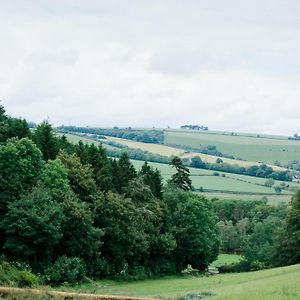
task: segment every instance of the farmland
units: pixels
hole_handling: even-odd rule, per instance
[[[134,282],[101,281],[79,285],[73,288],[61,288],[61,290],[68,290],[101,294],[122,295],[142,297],[151,297],[167,299],[177,299],[182,296],[189,294],[199,295],[204,292],[211,295],[208,299],[224,300],[259,299],[270,300],[299,299],[300,289],[299,281],[300,273],[300,264],[286,267],[253,272],[233,274],[224,274],[208,277],[194,277],[190,278],[174,277],[167,277],[159,279]]]
[[[174,144],[193,147],[197,148],[201,146],[210,145],[216,145],[217,149],[222,152],[233,155],[237,158],[241,158],[248,161],[262,162],[272,164],[277,160],[282,164],[285,164],[300,157],[300,141],[288,140],[288,137],[241,134],[233,135],[223,132],[176,130],[165,130],[165,138],[164,142],[167,144]]]
[[[290,186],[288,190],[283,190],[281,195],[276,194],[273,187],[268,187],[264,185],[267,179],[249,176],[225,173],[199,169],[194,168],[190,168],[190,172],[193,186],[197,189],[203,188],[204,193],[200,193],[209,197],[209,198],[213,197],[233,199],[259,199],[265,196],[269,199],[276,202],[281,201],[289,201],[295,189],[300,188],[300,184],[296,183],[289,183]],[[149,163],[152,167],[159,169],[165,181],[171,178],[175,171],[170,165],[157,163]],[[132,160],[133,163],[138,171],[143,163],[142,161]],[[275,185],[279,185],[283,182],[275,181]]]
[[[107,140],[115,142],[130,147],[128,148],[139,149],[166,156],[170,156],[174,155],[178,156],[182,158],[190,158],[198,156],[205,162],[211,163],[215,163],[218,157],[216,156],[194,152],[188,152],[178,148],[164,145],[147,143],[137,142],[130,140],[112,137],[107,137]],[[244,167],[248,167],[259,164],[258,161],[248,161],[224,158],[222,158],[223,162],[234,165],[238,165]],[[275,170],[281,170],[283,169],[273,165],[271,167]]]
[[[271,202],[289,201],[292,195],[297,188],[300,188],[300,184],[289,182],[289,188],[284,190],[279,194],[275,193],[274,187],[269,187],[265,186],[266,179],[243,175],[234,174],[222,172],[217,172],[209,170],[190,168],[192,183],[195,189],[203,189],[202,195],[212,198],[213,197],[225,199],[235,199],[256,200],[266,196]],[[111,137],[107,137],[107,141],[113,141],[131,148],[138,148],[158,154],[167,156],[176,155],[183,156],[192,154],[185,154],[183,149],[156,144],[152,144],[137,142],[129,140]],[[160,170],[161,173],[165,182],[175,173],[174,169],[168,164],[155,163],[151,162],[150,165]],[[98,141],[93,140],[87,136],[80,136],[72,134],[66,134],[67,138],[73,142],[77,142],[80,140],[87,143],[100,143]],[[144,161],[136,160],[131,160],[138,171]],[[208,158],[209,161],[215,162],[216,157],[214,156],[196,153],[200,156]],[[105,143],[106,140],[103,140],[103,146],[109,150],[116,150],[119,149]],[[207,133],[197,133],[184,132],[184,137],[186,133],[192,135],[215,136]],[[279,181],[275,181],[273,186],[279,186],[283,183]],[[241,161],[241,163],[250,165],[253,163]],[[243,137],[249,140],[256,138],[254,137]],[[279,141],[286,141],[282,138],[278,138]],[[228,159],[228,161],[236,162],[238,161]],[[169,132],[173,133],[173,131],[168,131],[167,135]]]

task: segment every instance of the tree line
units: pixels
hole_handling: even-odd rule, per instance
[[[5,114],[5,110],[1,106],[0,187],[0,249],[6,260],[28,265],[36,273],[41,273],[45,281],[55,284],[78,281],[84,276],[95,278],[144,278],[148,276],[179,273],[189,264],[202,271],[217,257],[219,250],[219,242],[217,228],[217,219],[210,200],[189,192],[191,185],[188,175],[188,171],[179,158],[173,162],[177,171],[167,185],[163,186],[160,172],[150,166],[145,162],[140,171],[136,171],[127,154],[123,153],[118,159],[109,158],[102,146],[89,145],[81,142],[74,144],[69,143],[65,137],[56,137],[49,122],[44,122],[37,126],[34,131],[30,131],[26,120],[13,119]]]
[[[292,181],[292,174],[288,171],[274,171],[272,167],[268,166],[265,164],[258,165],[254,165],[249,167],[243,167],[236,164],[236,165],[225,163],[220,158],[216,160],[216,163],[208,163],[203,161],[198,155],[190,159],[192,160],[186,160],[190,167],[220,171],[230,173],[245,175],[264,178],[270,178],[275,180],[286,181]]]
[[[97,137],[103,138],[103,136],[110,136],[114,137],[127,139],[132,140],[139,142],[159,144],[163,143],[164,139],[164,132],[161,130],[142,130],[132,129],[131,127],[127,128],[123,128],[113,127],[112,129],[96,128],[87,127],[65,126],[61,126],[56,129],[61,132],[69,132],[82,133],[94,135]]]
[[[0,106],[0,253],[0,270],[4,259],[12,265],[27,266],[35,273],[40,273],[44,282],[55,284],[78,281],[87,276],[91,278],[144,278],[155,275],[178,274],[189,265],[203,271],[217,257],[219,252],[240,252],[246,257],[240,264],[221,268],[220,271],[232,271],[251,270],[300,262],[300,190],[294,195],[290,205],[273,206],[264,201],[247,201],[211,200],[190,191],[192,186],[188,168],[180,158],[173,157],[171,163],[176,172],[168,183],[163,186],[160,172],[145,163],[139,171],[135,169],[126,153],[122,153],[118,159],[108,157],[104,147],[80,143],[70,144],[65,136],[56,137],[49,122],[43,122],[32,131],[28,127],[26,120],[12,118],[6,115],[4,108]],[[32,274],[22,271],[22,282],[33,282]],[[0,282],[4,282],[0,272]]]

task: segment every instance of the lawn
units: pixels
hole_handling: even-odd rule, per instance
[[[72,288],[68,287],[61,288],[61,290],[68,290],[93,293],[145,297],[151,297],[167,299],[174,299],[187,294],[198,294],[202,292],[209,292],[215,296],[206,299],[219,300],[251,300],[255,299],[274,300],[285,300],[299,299],[300,291],[299,279],[300,277],[300,265],[293,266],[246,273],[222,274],[206,277],[193,277],[189,278],[177,277],[167,277],[159,279],[134,282],[100,281],[76,286]]]

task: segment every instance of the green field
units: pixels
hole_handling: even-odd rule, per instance
[[[218,150],[224,153],[231,154],[237,158],[241,158],[248,161],[261,162],[272,164],[277,160],[284,164],[285,164],[291,161],[300,159],[300,142],[298,141],[288,140],[287,137],[261,135],[261,136],[246,134],[240,134],[237,136],[232,136],[231,134],[219,132],[203,131],[175,130],[165,130],[165,144],[173,144],[189,146],[197,148],[201,146],[216,145]]]
[[[210,198],[216,197],[226,199],[256,200],[266,196],[271,202],[276,203],[282,201],[289,201],[292,195],[297,188],[300,188],[300,184],[296,183],[288,182],[289,188],[285,190],[279,195],[276,194],[274,188],[263,186],[267,179],[241,175],[194,168],[190,168],[192,183],[196,189],[204,189],[202,194]],[[141,144],[149,150],[158,151],[158,153],[170,155],[175,153],[171,152],[176,150],[179,154],[182,149],[171,149],[171,147],[160,145],[142,143],[121,139],[111,138],[111,140],[121,140],[129,146],[137,147]],[[170,165],[150,162],[150,165],[159,169],[165,182],[174,174],[175,170]],[[77,142],[80,140],[87,143],[100,143],[97,141],[93,140],[89,137],[70,134],[66,134],[67,138],[72,142]],[[136,160],[132,160],[132,162],[138,170],[144,162]],[[109,145],[104,144],[102,145],[108,149],[119,149]],[[282,183],[276,180],[274,185],[278,186]],[[201,135],[209,135],[208,133],[204,133]],[[217,172],[219,176],[214,176]],[[255,138],[248,137],[248,139],[253,139]]]
[[[282,201],[289,201],[292,195],[297,188],[300,188],[300,184],[287,182],[290,186],[288,190],[283,190],[280,196],[276,194],[273,187],[269,187],[263,186],[267,179],[241,175],[220,172],[216,172],[220,175],[214,177],[215,171],[192,168],[189,167],[193,186],[198,190],[201,186],[204,190],[204,195],[210,198],[215,197],[233,199],[261,199],[264,195],[270,200],[275,202]],[[155,168],[159,169],[165,181],[171,178],[175,171],[170,165],[150,162],[149,164]],[[138,171],[144,162],[136,160],[131,160]],[[275,181],[276,186],[281,184],[283,182]]]
[[[63,290],[68,290],[93,293],[104,294],[145,297],[152,297],[164,299],[175,299],[188,294],[199,294],[204,292],[208,292],[215,296],[204,299],[221,300],[252,300],[256,299],[271,300],[283,300],[299,299],[300,291],[300,286],[299,282],[300,274],[300,264],[292,266],[245,273],[223,274],[207,277],[194,277],[190,278],[176,277],[169,277],[153,280],[149,280],[134,282],[101,281],[80,285],[73,288],[60,288]]]
[[[215,163],[218,156],[208,155],[209,154],[204,154],[197,152],[186,151],[183,149],[172,147],[166,145],[138,142],[126,139],[112,137],[106,136],[107,140],[115,142],[123,145],[133,149],[139,149],[153,153],[165,156],[178,156],[182,158],[190,158],[198,156],[205,162],[210,163]],[[226,158],[222,157],[223,162],[226,163],[245,167],[249,167],[257,164],[257,165],[261,164],[257,161],[248,161],[233,159]],[[272,165],[270,166],[275,170],[283,170],[285,169]]]

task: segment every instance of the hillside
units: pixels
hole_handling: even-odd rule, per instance
[[[165,137],[164,142],[167,144],[174,144],[194,147],[198,147],[201,145],[215,145],[219,151],[233,155],[237,158],[241,158],[248,161],[261,162],[267,163],[272,165],[275,161],[279,161],[283,165],[284,165],[293,160],[299,159],[300,155],[300,141],[288,140],[288,137],[267,135],[238,133],[236,135],[226,132],[204,131],[178,130],[169,130],[171,129],[165,131]]]
[[[272,187],[265,186],[267,178],[261,178],[250,176],[202,169],[190,168],[192,183],[196,190],[203,189],[203,194],[209,197],[214,197],[228,199],[260,199],[264,197],[273,202],[284,201],[289,201],[296,188],[300,188],[300,184],[295,182],[284,182],[275,180]],[[70,141],[77,143],[80,140],[87,143],[101,143],[108,150],[119,150],[107,142],[114,142],[133,149],[140,149],[153,153],[166,156],[178,155],[183,158],[185,157],[200,156],[203,161],[214,163],[217,158],[216,156],[186,151],[182,149],[159,144],[143,143],[125,139],[106,136],[106,139],[96,140],[88,135],[65,134]],[[177,140],[176,143],[183,141],[185,136],[194,138],[204,136],[214,137],[214,139],[206,142],[215,143],[221,138],[226,139],[238,138],[235,136],[233,137],[228,134],[212,133],[208,132],[194,132],[183,130],[172,131],[172,129],[165,132],[166,140],[171,133],[180,136],[181,140]],[[167,181],[174,172],[170,165],[152,162],[149,164],[160,170],[164,180]],[[278,141],[291,142],[283,137],[273,137],[267,136],[263,138],[256,138],[256,136],[243,136],[248,142],[257,139],[261,141],[267,141],[277,139]],[[246,167],[254,164],[258,164],[258,162],[235,160],[221,157],[224,162],[235,164],[240,164]],[[131,160],[138,170],[144,162],[140,160]],[[288,185],[288,188],[283,189],[279,194],[275,192],[274,187]],[[275,170],[282,170],[282,168],[272,165]],[[238,146],[232,143],[232,147]],[[244,148],[249,147],[246,144]]]
[[[89,284],[80,285],[72,289],[68,288],[63,288],[60,290],[68,290],[101,294],[105,294],[144,297],[151,297],[167,299],[175,299],[188,294],[194,294],[198,295],[205,292],[214,296],[206,298],[209,299],[224,300],[259,299],[270,300],[299,299],[300,289],[299,281],[300,275],[300,264],[291,266],[247,273],[224,274],[208,277],[183,278],[177,277],[165,278],[154,280],[149,280],[127,283],[128,282],[100,281]]]

